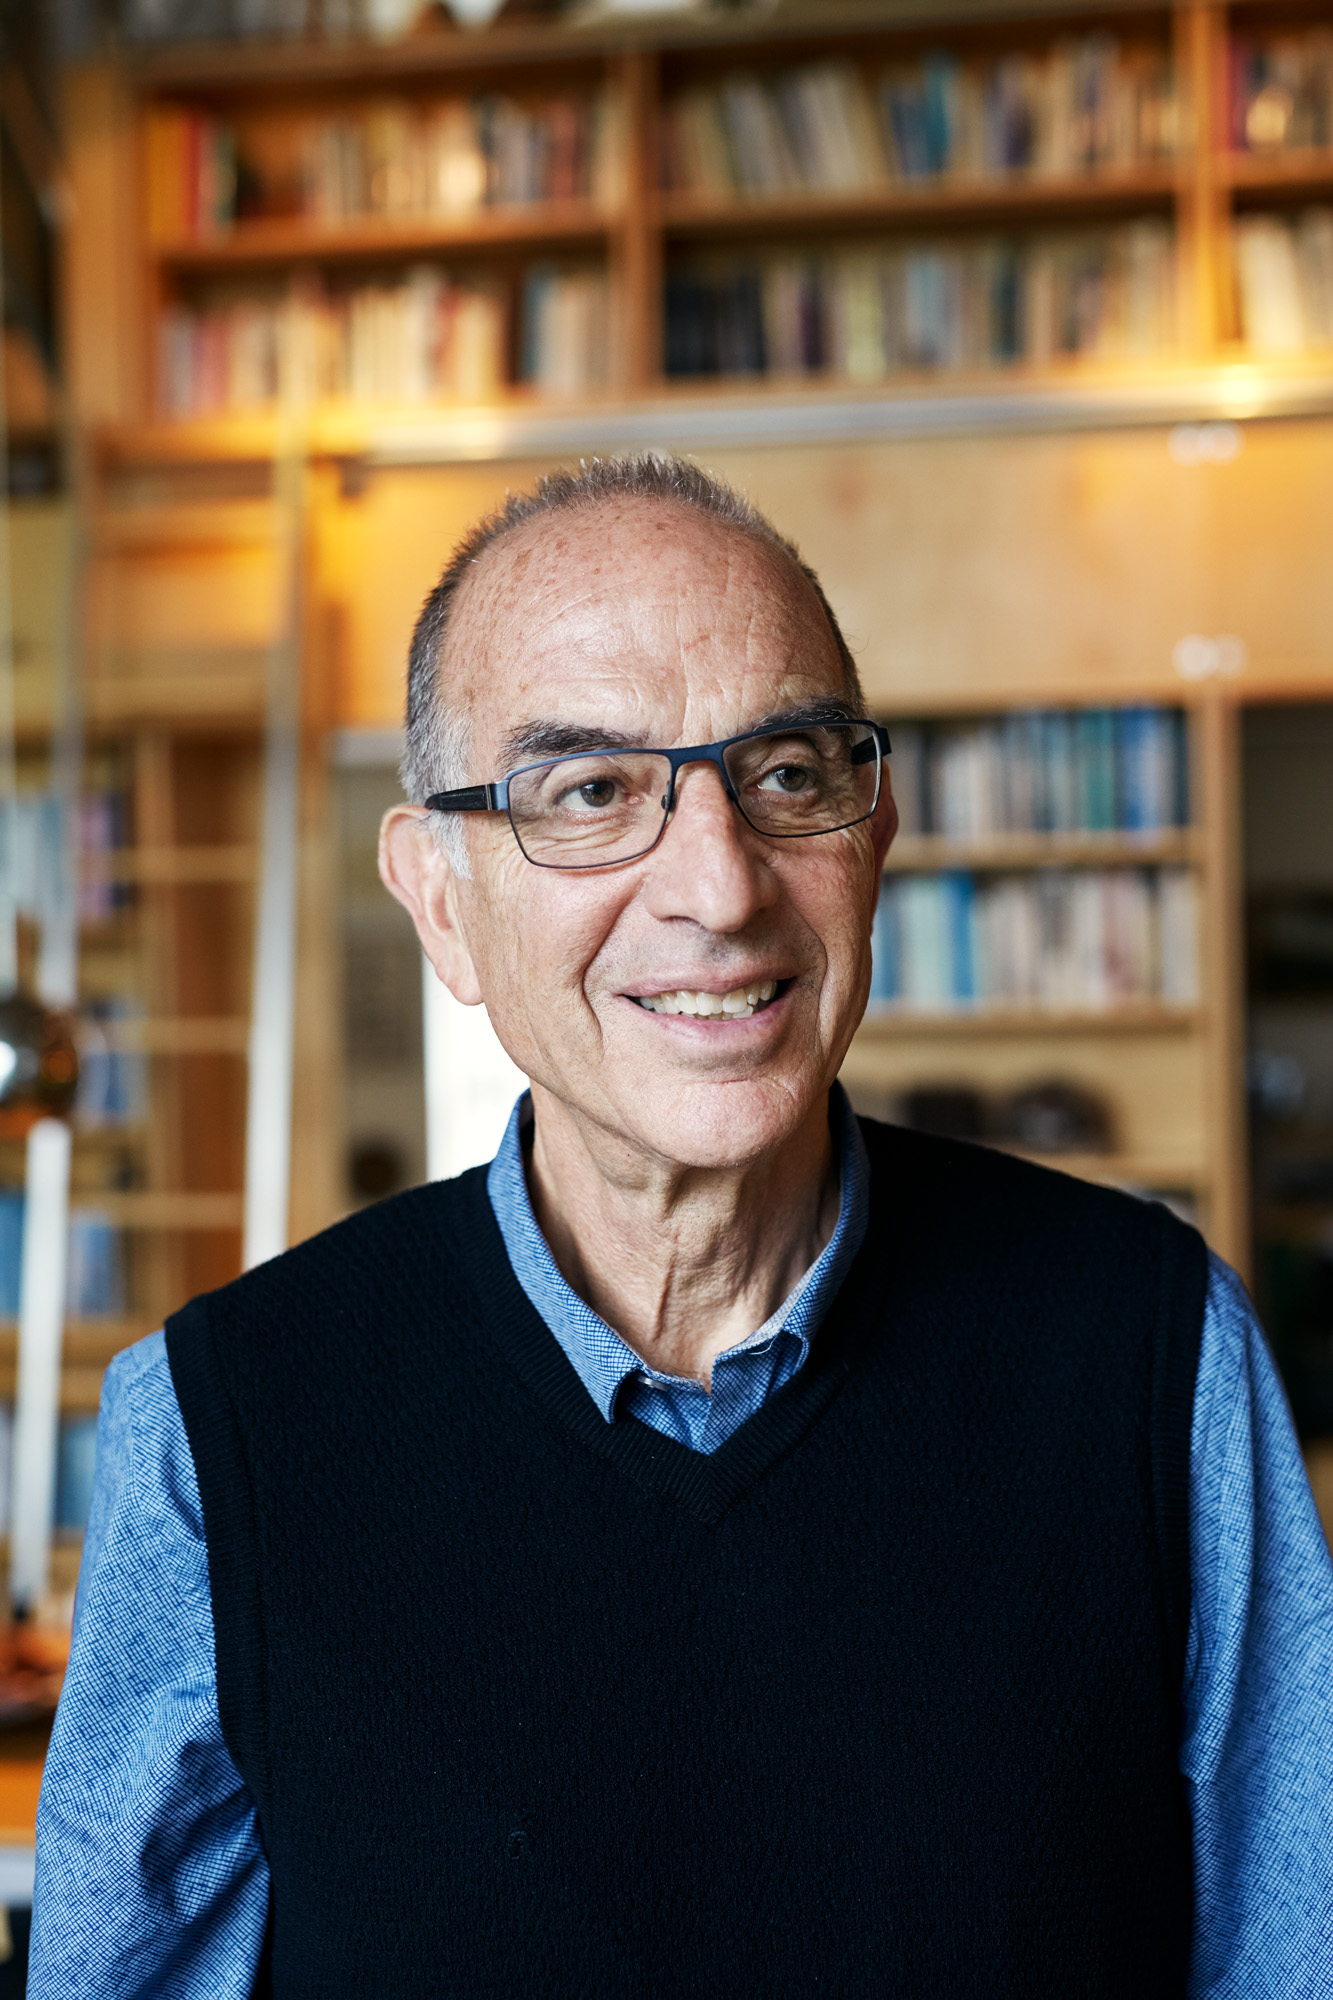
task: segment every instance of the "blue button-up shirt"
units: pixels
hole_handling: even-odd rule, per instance
[[[42,1787],[29,2000],[241,2000],[250,1994],[265,1937],[270,1887],[253,1804],[226,1749],[219,1726],[207,1557],[197,1483],[160,1333],[115,1360],[103,1391],[95,1497],[87,1534],[71,1660]],[[1180,1761],[1192,1809],[1196,1904],[1189,2000],[1314,2000],[1333,1992],[1333,1571],[1280,1386],[1250,1304],[1235,1274],[1212,1259],[1191,1433],[1191,1609],[1183,1694]],[[799,1367],[866,1228],[867,1173],[858,1131],[839,1092],[833,1109],[841,1177],[839,1217],[830,1243],[775,1316],[715,1363],[714,1391],[650,1370],[564,1282],[535,1223],[524,1177],[519,1106],[489,1176],[489,1194],[518,1280],[567,1353],[607,1422],[627,1411],[700,1450],[712,1450]]]

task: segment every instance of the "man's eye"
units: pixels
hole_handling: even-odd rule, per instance
[[[804,790],[813,784],[813,776],[807,767],[795,764],[785,764],[766,772],[760,782],[762,789],[777,790],[790,795]]]
[[[616,802],[619,788],[614,780],[608,777],[588,779],[565,795],[564,803],[571,808],[593,810],[605,809]]]

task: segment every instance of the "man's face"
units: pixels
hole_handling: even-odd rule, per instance
[[[738,1166],[782,1144],[813,1114],[837,1071],[869,994],[871,920],[894,808],[886,795],[874,821],[818,837],[766,841],[727,800],[716,768],[692,764],[678,775],[675,811],[656,849],[633,863],[582,873],[530,865],[501,813],[467,820],[470,879],[453,882],[450,903],[461,936],[433,958],[461,998],[468,999],[467,959],[502,1044],[537,1087],[638,1153],[698,1168]],[[788,707],[844,695],[839,657],[816,598],[790,563],[688,508],[637,500],[541,518],[489,550],[457,599],[444,666],[446,699],[464,704],[473,724],[468,783],[495,779],[538,754],[518,746],[544,724],[568,725],[665,748],[735,736]],[[654,1012],[641,1001],[682,991],[720,995],[750,986],[776,990],[747,1018]]]

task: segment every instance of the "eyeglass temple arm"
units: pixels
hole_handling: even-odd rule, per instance
[[[428,810],[449,812],[469,812],[502,809],[507,801],[507,783],[500,785],[489,784],[447,791],[431,795],[423,802]]]
[[[891,743],[887,729],[881,724],[871,724],[873,737],[854,747],[851,754],[853,763],[866,763],[874,758],[876,743],[881,755],[888,756],[891,751]]]

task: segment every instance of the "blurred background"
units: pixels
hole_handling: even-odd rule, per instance
[[[861,1109],[1023,1152],[1172,1204],[1242,1271],[1264,1311],[1328,1518],[1333,1489],[1333,0],[1183,0],[1109,7],[1076,0],[604,0],[564,7],[535,0],[7,0],[0,8],[0,209],[5,523],[0,539],[0,1531],[9,1531],[13,1627],[0,1662],[0,1990],[20,1991],[33,1800],[90,1493],[99,1384],[108,1359],[185,1299],[371,1199],[488,1156],[519,1083],[479,1013],[447,1001],[374,873],[375,828],[397,789],[405,647],[418,605],[468,522],[552,465],[642,445],[688,451],[748,491],[820,570],[892,738],[903,829],[885,874],[875,939],[875,996],[845,1071]]]

